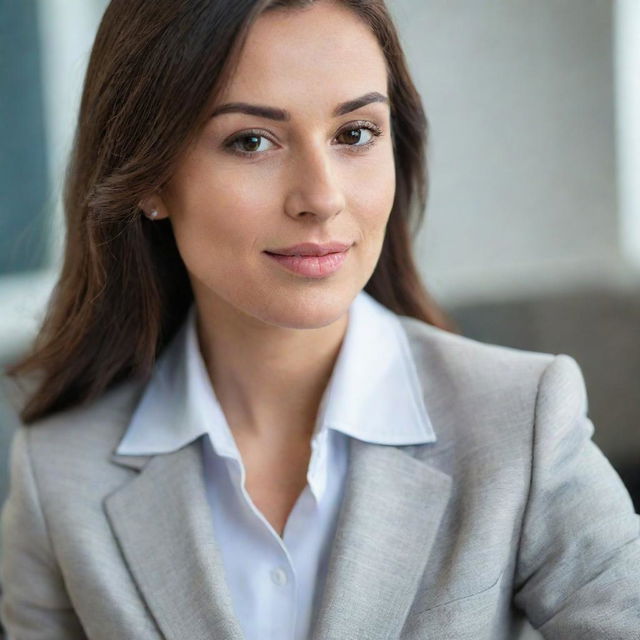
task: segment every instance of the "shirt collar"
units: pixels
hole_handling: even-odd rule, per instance
[[[351,303],[346,333],[331,376],[320,405],[313,440],[329,428],[340,431],[352,437],[379,444],[400,445],[417,444],[436,441],[436,436],[424,404],[422,389],[405,331],[397,315],[362,290]],[[116,452],[123,455],[148,455],[175,451],[207,432],[218,455],[238,458],[234,439],[210,381],[199,347],[196,326],[196,307],[193,303],[183,324],[161,355]]]

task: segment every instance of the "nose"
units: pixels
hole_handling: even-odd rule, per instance
[[[321,143],[311,144],[300,150],[292,160],[290,171],[290,187],[285,200],[285,211],[290,217],[313,216],[323,220],[329,219],[341,212],[345,206],[345,199],[340,180],[331,157],[331,151],[323,147]]]

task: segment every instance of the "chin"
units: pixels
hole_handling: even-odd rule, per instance
[[[282,296],[278,303],[278,295],[274,293],[259,312],[254,315],[266,323],[284,328],[299,329],[317,329],[328,326],[339,320],[347,311],[353,299],[358,292],[329,290],[324,291],[316,290],[305,291],[298,296],[290,293]]]

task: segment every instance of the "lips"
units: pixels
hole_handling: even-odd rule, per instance
[[[346,250],[337,252],[329,253],[321,256],[315,255],[280,255],[268,252],[264,252],[269,259],[276,262],[288,271],[307,278],[325,278],[340,270],[343,264],[347,259],[350,251],[348,247]]]
[[[324,256],[333,253],[340,253],[346,251],[354,243],[334,242],[320,244],[316,243],[301,243],[293,246],[266,251],[268,253],[273,255],[290,256]]]

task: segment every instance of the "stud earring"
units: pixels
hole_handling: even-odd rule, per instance
[[[158,211],[154,209],[150,213],[147,217],[150,219],[155,220],[158,214]]]

